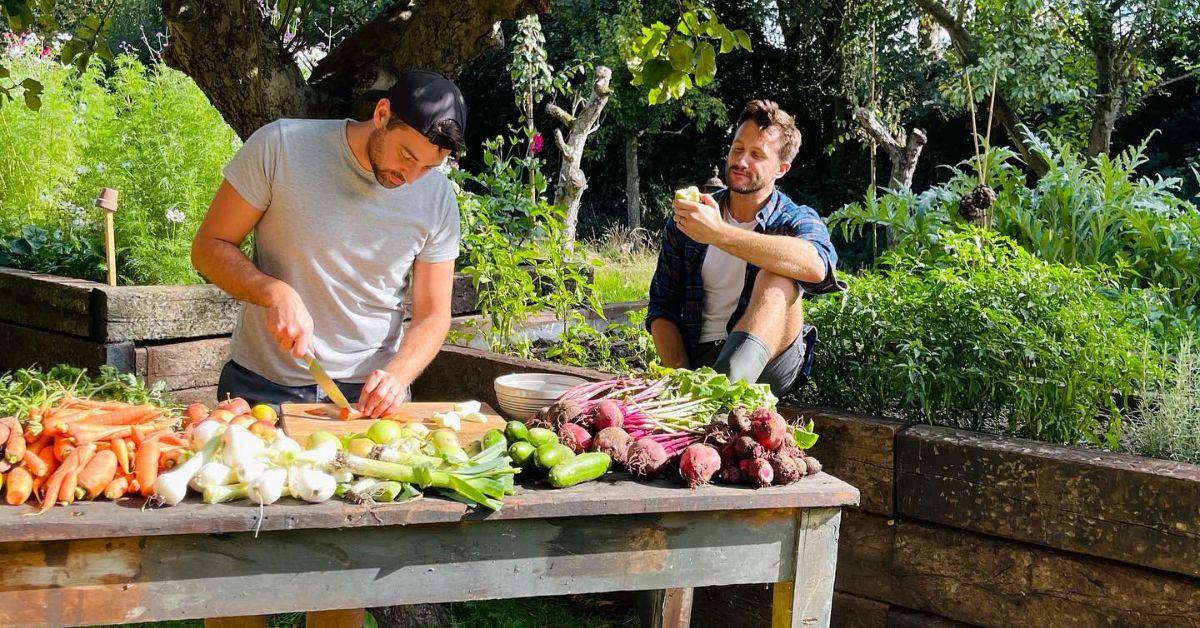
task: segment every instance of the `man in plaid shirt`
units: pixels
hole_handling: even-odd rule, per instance
[[[712,195],[701,195],[699,202],[675,198],[674,213],[664,226],[662,247],[650,292],[648,324],[662,363],[670,368],[711,366],[735,380],[768,383],[777,396],[784,396],[804,382],[811,367],[815,329],[803,323],[802,297],[833,292],[845,288],[834,276],[837,257],[824,224],[813,208],[797,204],[775,188],[775,182],[788,172],[800,146],[800,135],[792,117],[769,100],[748,102],[738,121],[738,128],[726,159],[727,188]]]

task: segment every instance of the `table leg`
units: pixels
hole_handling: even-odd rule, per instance
[[[693,598],[693,588],[673,588],[646,591],[640,592],[639,605],[641,609],[642,624],[648,628],[687,628],[690,624],[690,620]]]
[[[791,580],[775,583],[773,591],[772,628],[825,628],[829,627],[834,584],[840,513],[839,509],[808,509],[799,511],[797,526],[795,572]]]
[[[322,611],[311,611],[306,613],[305,624],[306,628],[362,628],[364,624],[364,617],[365,609],[342,609]]]

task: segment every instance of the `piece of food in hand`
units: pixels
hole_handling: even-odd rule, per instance
[[[675,198],[678,200],[685,200],[695,202],[700,202],[700,191],[695,185],[684,188],[675,191]]]
[[[479,401],[473,400],[454,404],[453,411],[461,415],[466,420],[466,415],[480,412],[482,405]]]

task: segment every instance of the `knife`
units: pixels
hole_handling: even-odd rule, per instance
[[[341,408],[353,412],[353,410],[344,395],[339,388],[317,361],[314,354],[309,353],[307,360],[307,368],[310,374],[331,401]]]

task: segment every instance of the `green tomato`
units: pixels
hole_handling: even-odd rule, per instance
[[[326,442],[333,442],[337,443],[339,448],[344,447],[341,439],[335,434],[331,432],[322,430],[313,433],[308,437],[306,445],[307,449],[314,449]]]
[[[498,443],[506,443],[505,433],[498,429],[491,429],[482,437],[482,448],[486,449]]]
[[[545,428],[531,428],[527,440],[536,447],[540,448],[545,445],[558,443],[558,436],[552,431]]]
[[[527,466],[533,461],[536,449],[533,445],[525,441],[517,441],[510,446],[508,451],[510,457],[517,466],[523,467]]]
[[[366,434],[367,437],[376,443],[385,445],[394,442],[400,438],[403,427],[400,423],[390,420],[384,419],[377,421],[371,425]]]
[[[510,421],[506,424],[505,433],[507,439],[510,444],[520,441],[527,441],[529,437],[529,429],[522,421]]]

